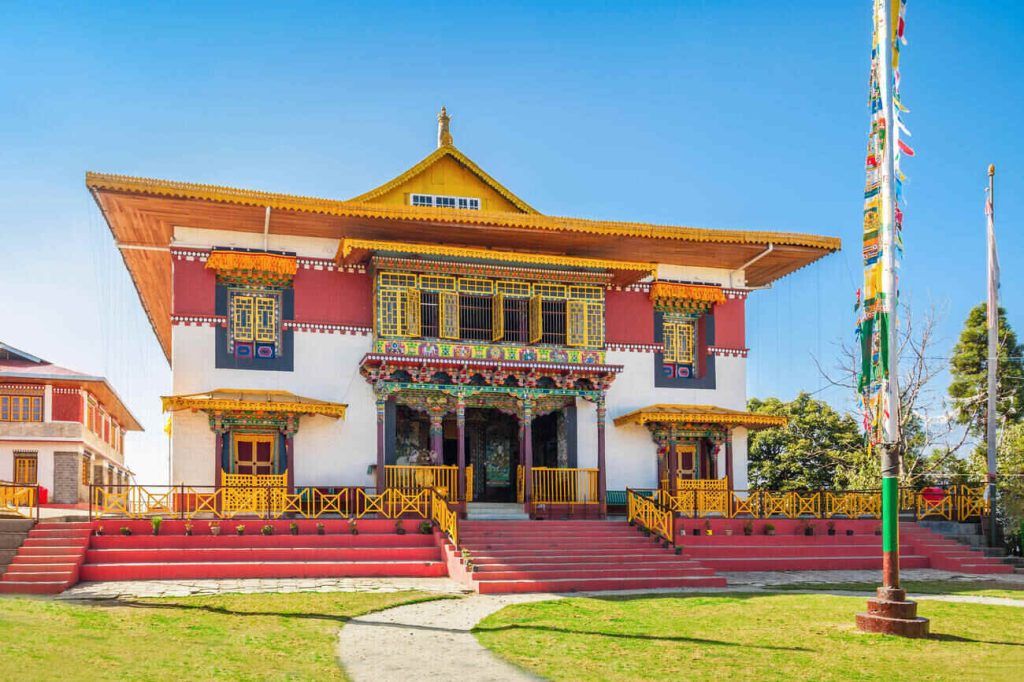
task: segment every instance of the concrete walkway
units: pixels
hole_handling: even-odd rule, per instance
[[[356,682],[403,679],[421,681],[467,679],[479,682],[525,682],[539,679],[499,659],[478,643],[471,630],[481,619],[511,604],[557,599],[559,595],[543,594],[511,595],[474,595],[460,599],[437,601],[403,606],[355,618],[342,627],[339,639],[338,658],[346,673]]]
[[[233,593],[354,592],[393,592],[414,590],[446,594],[460,594],[467,591],[461,584],[447,578],[295,578],[291,579],[219,579],[159,581],[120,581],[79,583],[56,597],[60,599],[73,600],[164,597],[176,597]]]

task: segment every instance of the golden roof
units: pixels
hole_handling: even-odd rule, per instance
[[[644,425],[650,423],[676,423],[717,424],[731,426],[742,426],[750,428],[765,428],[785,426],[787,422],[786,417],[775,415],[760,414],[728,409],[714,406],[702,405],[656,404],[625,414],[614,419],[614,425],[619,426],[631,424]]]
[[[203,393],[161,397],[164,412],[188,409],[209,412],[245,411],[267,413],[288,413],[304,415],[322,415],[334,418],[345,418],[347,405],[319,400],[296,395],[287,391],[277,390],[216,389]]]

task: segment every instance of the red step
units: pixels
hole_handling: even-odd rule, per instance
[[[447,568],[443,562],[405,561],[377,562],[361,561],[348,562],[328,561],[304,561],[298,562],[279,561],[273,562],[183,562],[171,564],[86,564],[81,567],[81,579],[89,581],[212,579],[235,578],[316,578],[351,577],[442,577],[447,575]]]
[[[441,551],[439,547],[391,547],[322,548],[296,547],[195,548],[184,551],[172,548],[156,549],[91,549],[86,554],[86,564],[169,563],[237,562],[286,561],[294,562],[307,561],[380,561],[403,560],[441,561]]]
[[[707,577],[635,578],[576,579],[544,580],[509,580],[483,581],[476,583],[477,590],[483,594],[540,592],[567,593],[583,591],[632,590],[647,590],[673,588],[718,588],[726,586],[726,579],[719,577]]]

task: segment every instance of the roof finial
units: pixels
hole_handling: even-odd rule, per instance
[[[443,105],[438,115],[438,148],[446,146],[453,146],[453,140],[449,126],[451,119]]]

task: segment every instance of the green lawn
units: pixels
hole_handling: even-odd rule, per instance
[[[911,595],[960,595],[997,597],[1024,600],[1024,584],[1016,585],[998,581],[963,581],[935,580],[933,581],[906,581],[901,585]],[[799,583],[775,586],[769,589],[786,591],[797,590],[864,592],[874,593],[878,585],[874,583],[860,582],[851,583]]]
[[[920,603],[919,614],[932,619],[933,639],[911,640],[859,633],[854,626],[853,614],[864,609],[864,599],[825,595],[737,594],[721,595],[575,598],[510,606],[485,619],[474,632],[483,645],[513,663],[552,680],[682,680],[887,680],[987,680],[1020,680],[1024,669],[1024,608],[941,602]]]
[[[336,660],[337,634],[344,622],[351,617],[398,605],[438,598],[421,592],[389,593],[328,593],[234,594],[112,602],[78,603],[22,598],[0,598],[0,679],[165,680],[345,680]]]

